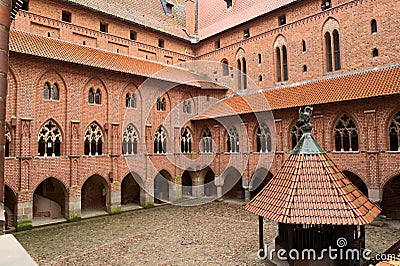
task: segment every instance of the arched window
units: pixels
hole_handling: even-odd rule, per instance
[[[210,130],[208,129],[210,128],[206,128],[203,133],[202,137],[203,145],[203,152],[212,152],[212,135]]]
[[[50,89],[50,84],[49,82],[45,82],[44,87],[44,99],[50,99],[51,92]]]
[[[371,22],[371,32],[372,34],[377,33],[377,21],[374,19],[372,19]]]
[[[329,32],[326,32],[325,35],[325,46],[326,66],[326,70],[329,72],[331,72],[333,68],[332,67],[332,53],[331,40],[331,36]]]
[[[166,111],[166,101],[164,97],[162,98],[158,98],[157,101],[157,111]]]
[[[122,144],[123,144],[122,148],[123,150],[123,154],[137,154],[138,144],[138,136],[137,132],[135,128],[132,124],[129,124],[123,134]]]
[[[131,98],[129,93],[127,93],[126,96],[126,107],[130,107],[130,98]]]
[[[94,104],[94,100],[95,96],[94,89],[92,88],[89,89],[88,100],[89,104]]]
[[[242,68],[240,59],[238,59],[237,62],[237,68],[238,68],[237,72],[238,72],[237,76],[238,80],[237,81],[238,85],[237,86],[240,91],[242,84]]]
[[[11,134],[7,126],[5,128],[5,157],[10,157],[10,150],[11,138]]]
[[[57,83],[54,83],[52,88],[51,97],[52,100],[59,100],[59,88]]]
[[[45,157],[50,156],[54,157],[55,156],[60,156],[62,138],[60,130],[56,125],[55,123],[50,120],[51,121],[49,121],[43,125],[39,132],[38,137],[38,156],[43,156]]]
[[[335,137],[335,150],[338,151],[358,151],[358,131],[356,126],[352,119],[348,116],[347,115],[343,115],[340,119],[335,127],[334,131]]]
[[[134,94],[132,94],[130,100],[130,107],[132,108],[136,108],[136,95]]]
[[[182,133],[181,138],[181,152],[184,153],[191,153],[192,151],[192,135],[189,129],[187,128],[186,127]]]
[[[335,70],[340,70],[341,68],[340,51],[340,47],[339,34],[340,33],[336,30],[333,31],[333,36],[334,52],[334,56]]]
[[[95,99],[95,104],[101,104],[101,93],[100,89],[98,89],[96,90]]]
[[[303,134],[301,129],[295,124],[292,129],[291,131],[291,135],[292,149],[296,146],[298,142],[301,138]]]
[[[243,89],[247,89],[247,70],[246,59],[244,58],[242,58],[242,65],[243,79],[243,83],[242,87]]]
[[[183,104],[183,113],[185,113],[190,114],[191,112],[191,100],[189,99],[190,100],[185,100]]]
[[[232,126],[232,127],[229,128],[227,136],[227,142],[228,152],[235,153],[239,152],[239,135],[236,128]]]
[[[162,126],[160,126],[155,133],[154,142],[154,153],[160,154],[161,153],[166,153],[167,136],[166,132]]]
[[[390,146],[390,150],[393,151],[400,151],[400,147],[399,143],[400,139],[400,111],[396,113],[392,119],[389,125],[389,130]]]
[[[256,135],[256,141],[257,147],[256,152],[271,152],[272,150],[272,145],[271,134],[269,129],[266,125],[262,124],[258,129]]]
[[[91,123],[88,127],[85,133],[85,137],[84,142],[85,140],[84,154],[87,155],[101,155],[102,153],[102,145],[103,141],[102,140],[102,132],[100,128],[96,123]]]
[[[223,76],[228,76],[229,74],[229,67],[228,62],[227,60],[223,60],[222,63],[223,72]]]
[[[282,60],[283,76],[283,80],[286,81],[288,80],[288,69],[287,54],[287,50],[285,45],[283,46],[282,47]]]
[[[276,49],[276,68],[277,80],[278,82],[282,81],[281,68],[282,67],[281,64],[281,54],[280,49],[278,46]]]

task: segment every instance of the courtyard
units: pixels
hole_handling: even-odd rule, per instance
[[[13,234],[33,258],[41,265],[271,265],[257,258],[258,242],[258,217],[244,210],[240,203],[214,202],[208,204],[192,207],[165,205],[149,209],[143,209],[110,216],[104,216],[73,223],[68,223],[38,228],[28,231]],[[375,253],[383,252],[390,246],[400,239],[400,232],[398,224],[393,221],[389,224],[385,223],[382,227],[366,225],[366,247],[370,249]],[[265,243],[271,243],[277,234],[277,224],[270,221],[265,221],[264,233]]]

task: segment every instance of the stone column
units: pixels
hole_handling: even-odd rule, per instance
[[[221,176],[219,177],[215,177],[214,180],[215,184],[217,188],[217,200],[221,201],[223,200],[222,195],[223,197],[222,192],[222,187],[224,183],[224,181],[222,177]]]

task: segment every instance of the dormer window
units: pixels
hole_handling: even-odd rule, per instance
[[[331,6],[331,0],[323,0],[322,4],[321,5],[321,9],[324,10],[331,8],[332,4]]]
[[[227,4],[227,9],[232,8],[233,4],[232,0],[225,0]]]
[[[169,3],[166,3],[166,8],[165,10],[166,14],[172,16],[173,14],[173,4]]]

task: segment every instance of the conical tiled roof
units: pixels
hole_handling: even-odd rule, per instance
[[[274,221],[289,224],[320,224],[343,225],[362,225],[371,223],[380,212],[380,208],[373,203],[353,184],[345,176],[313,138],[310,132],[306,132],[278,172],[258,194],[245,206],[246,210]]]

